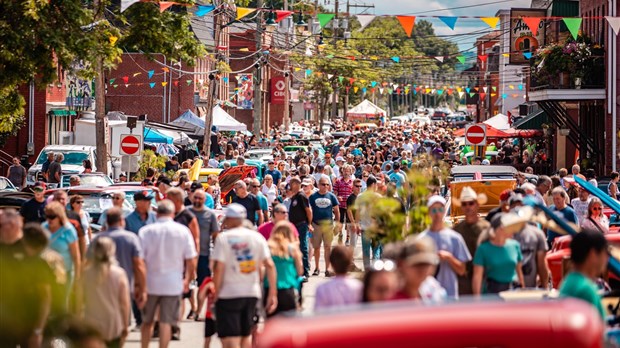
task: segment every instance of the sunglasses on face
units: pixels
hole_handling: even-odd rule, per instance
[[[595,211],[602,211],[602,207],[593,207],[592,210]]]
[[[439,213],[443,213],[445,212],[445,208],[444,207],[440,207],[438,208],[434,208],[430,209],[430,213],[433,214]]]
[[[288,212],[284,211],[274,211],[274,213],[284,214],[288,214]]]
[[[76,204],[84,204],[84,201],[75,201],[77,202],[73,202]]]
[[[36,187],[32,189],[34,190],[32,191],[39,193],[44,192],[44,189],[41,187]]]
[[[328,186],[331,184],[327,183],[320,183],[321,186]]]
[[[51,214],[47,215],[44,217],[48,220],[53,220],[57,218],[57,215],[54,215]]]
[[[362,185],[355,185],[356,188],[362,188]]]
[[[120,197],[113,197],[113,200],[122,200],[122,198]]]
[[[253,188],[260,188],[260,185],[252,185]]]

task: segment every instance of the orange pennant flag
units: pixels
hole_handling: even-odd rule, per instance
[[[534,36],[537,36],[540,22],[541,22],[541,18],[539,17],[523,17],[522,20],[525,24],[526,23],[532,32]]]
[[[163,67],[162,70],[166,72],[169,72],[169,68],[167,67]]]
[[[175,2],[167,1],[161,1],[160,3],[159,1],[160,11],[162,13],[167,9],[176,4]]]
[[[396,17],[405,31],[408,37],[411,37],[412,32],[415,22],[416,17],[414,16],[396,16]]]

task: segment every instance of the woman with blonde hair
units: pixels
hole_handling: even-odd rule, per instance
[[[594,230],[598,231],[604,234],[609,233],[609,221],[607,217],[603,213],[603,204],[601,200],[595,197],[592,197],[589,204],[588,203],[587,217],[581,221],[581,228],[585,230],[585,229]]]
[[[74,279],[79,277],[81,270],[81,260],[77,232],[73,226],[69,221],[65,212],[65,208],[61,203],[53,201],[47,204],[44,210],[46,221],[41,225],[51,233],[50,234],[49,248],[57,252],[62,256],[67,276],[67,285],[65,297],[67,299],[72,288]]]
[[[130,306],[129,287],[126,273],[118,264],[115,256],[116,248],[114,241],[107,237],[98,237],[92,243],[92,251],[88,255],[89,265],[85,270],[81,282],[81,287],[84,303],[84,318],[97,328],[105,341],[108,348],[122,347],[127,336],[130,317]]]
[[[269,238],[268,243],[273,261],[276,267],[278,304],[276,310],[267,316],[272,316],[284,312],[297,309],[297,290],[299,286],[299,277],[304,273],[301,254],[299,247],[294,241],[295,237],[291,223],[287,221],[280,221],[274,227]],[[268,291],[267,282],[265,282],[266,294]]]

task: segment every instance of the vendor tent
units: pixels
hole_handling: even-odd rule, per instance
[[[248,126],[236,120],[219,106],[215,106],[213,109],[213,126],[217,127],[218,131],[246,131]],[[191,129],[190,135],[203,135],[205,127],[205,117],[199,117],[190,110],[188,110],[170,123],[186,128]]]
[[[171,137],[172,137],[173,141],[173,144],[178,145],[186,145],[190,144],[195,143],[195,140],[192,140],[185,132],[162,129],[158,129],[158,131],[164,135]]]
[[[173,142],[173,137],[164,134],[160,131],[153,128],[148,127],[144,127],[144,142],[149,143],[157,144],[161,143],[166,144],[172,144]]]
[[[349,119],[378,119],[383,116],[387,116],[386,111],[382,109],[373,103],[366,99],[351,109],[346,113]]]
[[[510,127],[508,116],[504,115],[500,113],[494,116],[483,122],[487,125],[494,127],[496,129],[504,131],[509,129]]]

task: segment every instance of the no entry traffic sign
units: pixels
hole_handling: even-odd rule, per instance
[[[141,146],[141,136],[137,135],[127,134],[123,134],[125,135],[121,135],[120,142],[120,151],[119,151],[121,155],[135,155],[139,154]]]
[[[482,124],[473,124],[475,125],[470,125],[466,127],[465,135],[466,145],[486,145],[486,125]]]

